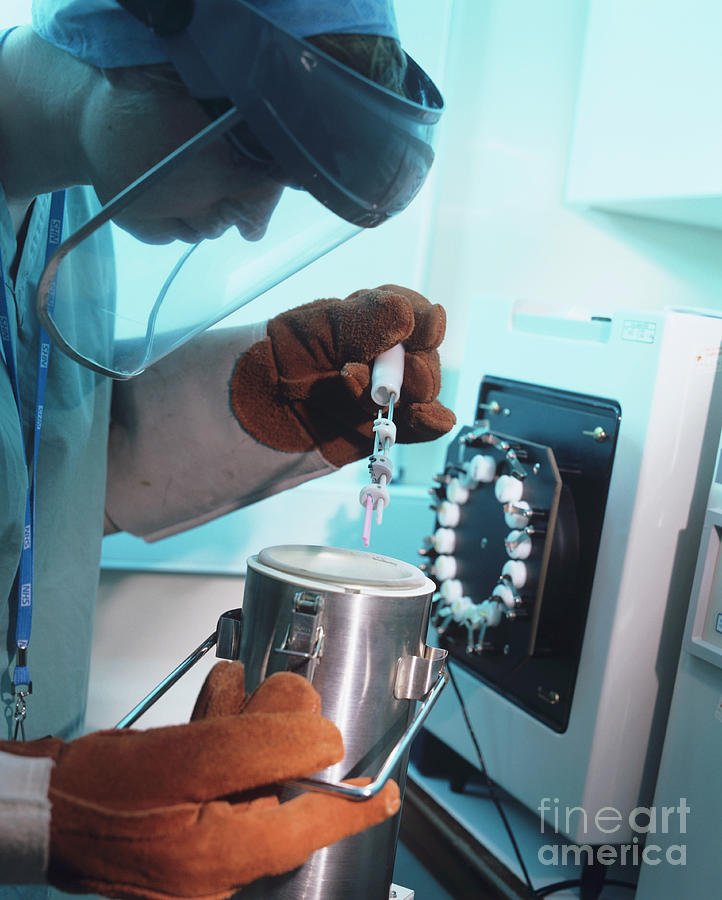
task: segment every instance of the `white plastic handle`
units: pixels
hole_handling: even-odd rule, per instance
[[[371,397],[375,403],[382,407],[387,406],[393,393],[395,402],[399,397],[403,380],[405,354],[403,346],[400,343],[379,355],[374,361],[372,377]]]

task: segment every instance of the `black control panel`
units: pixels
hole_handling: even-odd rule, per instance
[[[482,382],[474,422],[460,429],[448,449],[444,472],[435,476],[433,489],[436,522],[420,553],[426,557],[424,567],[437,584],[433,618],[441,646],[483,681],[553,729],[562,732],[567,728],[585,627],[621,415],[616,401],[488,376]]]

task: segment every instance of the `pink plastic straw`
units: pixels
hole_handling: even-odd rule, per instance
[[[369,493],[366,498],[366,508],[362,535],[362,539],[364,546],[369,547],[370,536],[373,508],[373,498]]]

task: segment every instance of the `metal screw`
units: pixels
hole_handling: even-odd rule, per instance
[[[394,899],[398,897],[397,892],[393,889],[391,889],[390,892],[389,896],[389,900],[396,900]]]
[[[603,442],[608,439],[608,435],[603,427],[597,426],[591,431],[583,431],[582,434],[586,436],[592,436],[596,442]]]
[[[554,705],[558,703],[560,699],[560,694],[553,690],[546,691],[542,686],[538,686],[537,691],[537,696],[551,705]]]

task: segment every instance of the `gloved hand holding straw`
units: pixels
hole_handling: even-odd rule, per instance
[[[415,291],[394,285],[384,285],[373,290],[358,290],[345,299],[320,299],[278,315],[267,323],[267,338],[253,345],[238,361],[231,384],[232,407],[242,427],[262,444],[294,453],[318,447],[327,461],[338,467],[369,455],[373,446],[373,421],[378,408],[371,397],[371,373],[374,360],[383,352],[402,342],[406,353],[401,397],[394,414],[399,443],[412,443],[432,440],[448,432],[455,424],[455,415],[438,401],[441,380],[438,348],[444,336],[446,316],[442,306],[432,304]]]

